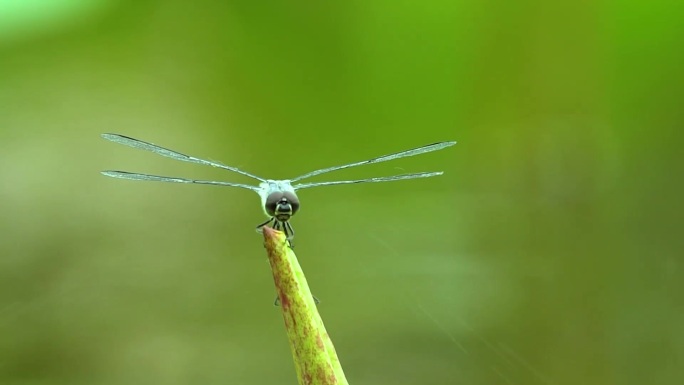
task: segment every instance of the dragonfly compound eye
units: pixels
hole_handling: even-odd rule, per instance
[[[284,198],[284,194],[281,192],[272,192],[267,198],[265,204],[265,209],[268,214],[275,217],[277,211],[282,202]]]

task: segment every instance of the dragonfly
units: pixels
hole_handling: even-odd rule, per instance
[[[294,235],[294,230],[289,220],[299,211],[300,202],[296,191],[315,187],[348,184],[385,182],[432,177],[442,175],[442,171],[430,172],[422,172],[354,180],[345,180],[324,182],[296,183],[308,178],[335,171],[369,164],[373,164],[418,155],[439,150],[455,145],[455,141],[438,142],[416,148],[357,162],[315,170],[291,179],[283,180],[266,179],[228,165],[187,155],[147,142],[122,135],[110,133],[105,133],[101,136],[109,141],[138,149],[149,151],[159,155],[180,161],[206,165],[226,170],[249,177],[260,182],[257,186],[230,182],[207,180],[201,180],[145,174],[111,170],[100,172],[106,176],[116,178],[132,180],[211,185],[237,187],[253,191],[260,195],[263,211],[269,219],[257,226],[257,231],[268,225],[276,230],[282,231],[290,245]]]

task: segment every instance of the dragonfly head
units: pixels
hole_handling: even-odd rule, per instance
[[[267,199],[266,199],[264,208],[268,215],[275,217],[278,221],[286,221],[298,211],[300,204],[297,196],[293,192],[287,191],[275,191],[268,195]]]

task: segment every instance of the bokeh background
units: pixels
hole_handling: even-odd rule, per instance
[[[263,247],[253,227],[264,219],[256,194],[235,188],[123,181],[100,176],[99,170],[114,169],[247,183],[251,180],[216,169],[178,162],[102,140],[100,132],[118,132],[197,156],[220,161],[269,178],[288,178],[322,167],[360,160],[441,140],[457,140],[459,145],[428,155],[339,172],[316,181],[442,170],[442,177],[382,184],[324,187],[301,192],[302,210],[292,221],[297,231],[297,251],[351,384],[684,384],[684,283],[682,265],[682,125],[684,121],[684,26],[681,2],[475,1],[230,1],[0,0],[0,384],[295,384],[296,378]]]

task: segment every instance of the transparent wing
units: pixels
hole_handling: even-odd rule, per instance
[[[431,177],[441,175],[444,173],[442,172],[422,172],[420,173],[404,174],[400,175],[384,177],[378,177],[365,179],[340,181],[322,182],[298,184],[293,186],[296,190],[313,187],[332,185],[362,183],[371,182],[369,183],[378,182],[396,181],[401,180],[423,178]]]
[[[225,186],[238,187],[251,190],[257,192],[261,191],[258,187],[244,184],[225,182],[217,181],[197,180],[174,177],[169,177],[136,173],[132,173],[121,171],[102,171],[101,173],[106,176],[123,179],[149,181],[169,182],[176,183],[184,183],[203,184]]]
[[[302,175],[291,180],[292,182],[300,180],[322,174],[338,170],[369,164],[378,163],[391,160],[423,154],[424,153],[436,151],[456,144],[455,140],[448,142],[441,142],[428,145],[417,148],[396,153],[382,156],[371,159],[354,163],[326,168],[318,170]]]
[[[117,143],[135,148],[153,152],[160,155],[177,160],[182,161],[206,165],[223,169],[238,173],[260,181],[265,182],[266,180],[257,176],[230,166],[224,165],[220,163],[206,160],[187,155],[171,150],[149,143],[122,135],[106,133],[101,135],[105,139]]]

